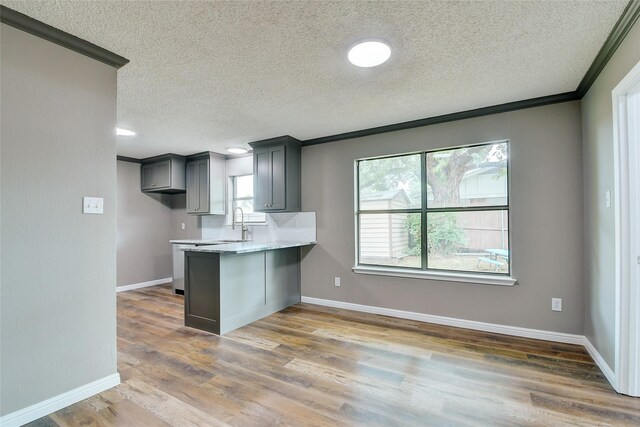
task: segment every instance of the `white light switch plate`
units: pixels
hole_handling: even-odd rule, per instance
[[[93,197],[83,197],[83,214],[103,214],[103,198]]]

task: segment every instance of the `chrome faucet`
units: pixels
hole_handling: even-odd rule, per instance
[[[244,224],[244,213],[241,207],[237,207],[234,211],[233,215],[232,216],[232,230],[235,230],[236,222],[236,213],[239,209],[241,213],[241,239],[243,242],[247,240],[248,227]]]

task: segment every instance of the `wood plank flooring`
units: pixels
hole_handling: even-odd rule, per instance
[[[172,294],[169,286],[158,286],[118,294],[118,367],[123,384],[29,424],[35,426],[333,426],[640,426],[640,400],[616,394],[583,347],[492,334],[303,304],[294,306],[221,337],[183,327],[183,297]]]

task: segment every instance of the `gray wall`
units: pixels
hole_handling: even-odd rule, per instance
[[[1,91],[1,247],[1,323],[0,414],[4,415],[116,373],[116,321],[114,284],[116,280],[116,144],[114,130],[116,119],[116,69],[3,24],[1,28],[2,49],[0,55]],[[104,197],[104,215],[82,215],[82,196]]]
[[[302,206],[304,211],[317,211],[318,245],[302,253],[302,291],[305,296],[488,322],[569,333],[582,334],[584,317],[583,270],[582,160],[580,103],[577,101],[483,117],[302,148]],[[354,160],[364,157],[454,146],[501,139],[511,139],[512,189],[511,199],[513,274],[519,281],[518,286],[508,287],[364,275],[351,272],[354,261]],[[551,297],[564,298],[564,312],[551,312]],[[342,276],[342,287],[334,287],[334,276]]]
[[[202,235],[201,216],[187,214],[186,205],[186,194],[177,194],[175,195],[171,195],[171,218],[169,226],[169,232],[172,240],[183,239],[201,239]],[[180,225],[185,224],[185,229],[183,230]]]
[[[117,287],[172,277],[172,248],[169,240],[202,238],[202,216],[186,214],[186,194],[167,195],[144,193],[140,192],[140,165],[130,162],[118,161],[117,175],[118,180],[117,237]],[[252,173],[252,156],[227,160],[227,173],[232,175]],[[186,229],[181,229],[184,222]]]
[[[165,278],[172,276],[172,248],[169,242],[171,238],[172,200],[172,195],[144,193],[140,191],[140,165],[131,162],[117,161],[117,214],[116,218],[117,228],[117,286],[130,285]]]
[[[582,101],[584,170],[585,254],[586,311],[585,334],[612,369],[614,369],[615,349],[615,237],[614,203],[608,209],[605,204],[605,192],[609,189],[612,193],[612,203],[615,199],[614,188],[612,97],[611,91],[640,60],[640,23],[637,22],[618,49]]]

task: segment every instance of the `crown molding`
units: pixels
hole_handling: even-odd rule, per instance
[[[51,26],[0,4],[0,22],[54,43],[116,68],[119,68],[129,63],[129,60],[110,51]]]
[[[130,157],[117,155],[117,161],[122,161],[127,162],[140,164],[142,163],[141,159]]]
[[[580,99],[585,96],[588,91],[626,36],[640,16],[640,0],[631,0],[625,9],[586,73],[576,89],[576,93]]]
[[[302,141],[302,146],[308,146],[343,140],[356,138],[389,132],[414,128],[483,116],[536,107],[552,104],[578,100],[577,93],[575,91],[517,101],[453,113],[410,121],[393,124],[344,133]]]

